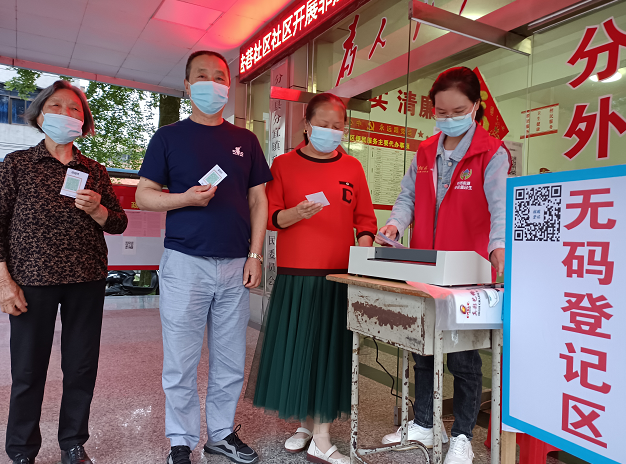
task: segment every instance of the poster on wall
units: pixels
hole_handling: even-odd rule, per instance
[[[164,242],[167,212],[152,212],[139,210],[135,200],[136,186],[114,185],[113,187],[118,199],[128,218],[128,226],[122,235],[116,235],[104,234],[108,250],[108,268],[114,270],[158,270],[160,262],[164,249]]]
[[[524,135],[519,136],[521,139],[546,135],[554,134],[558,133],[559,121],[559,104],[550,105],[541,107],[522,112],[523,123],[525,127]]]
[[[626,312],[622,310],[624,297],[622,289],[626,274],[626,166],[617,166],[539,175],[509,179],[507,183],[507,241],[505,278],[503,392],[503,422],[521,431],[590,463],[615,464],[624,462],[622,431],[618,426],[626,414],[626,371],[622,368],[623,354],[626,350]]]
[[[400,191],[400,181],[408,168],[421,142],[415,138],[419,135],[418,129],[390,124],[379,121],[351,118],[349,132],[349,154],[357,158],[362,164],[368,183],[375,208],[384,209],[394,204]]]
[[[523,175],[523,143],[510,141],[506,140],[504,143],[511,155],[511,163],[510,170],[508,176],[511,177],[515,177]]]

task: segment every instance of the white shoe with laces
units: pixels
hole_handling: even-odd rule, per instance
[[[444,462],[444,464],[472,464],[474,456],[471,443],[465,435],[458,435],[460,436],[450,438],[450,446]]]
[[[434,437],[433,428],[424,428],[410,420],[408,430],[408,440],[413,441],[417,441],[423,444],[428,449],[433,448]],[[399,444],[401,441],[401,426],[396,432],[385,436],[382,441],[383,444]],[[443,435],[442,438],[443,443],[448,443],[448,438],[444,427],[442,430]],[[408,445],[406,449],[414,448],[414,446]]]

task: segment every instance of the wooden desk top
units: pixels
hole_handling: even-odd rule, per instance
[[[432,296],[417,289],[404,282],[373,278],[356,276],[348,274],[337,274],[333,275],[328,275],[327,280],[336,282],[379,290],[395,293],[425,298],[432,298]]]

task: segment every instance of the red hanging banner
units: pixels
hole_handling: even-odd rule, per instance
[[[484,109],[484,114],[482,122],[480,124],[494,137],[501,140],[508,134],[509,130],[505,123],[493,97],[488,88],[478,68],[473,70],[478,77],[481,87],[481,91],[482,105]]]

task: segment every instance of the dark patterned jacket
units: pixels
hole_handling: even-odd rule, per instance
[[[0,165],[0,262],[6,262],[13,280],[20,285],[33,286],[44,286],[94,281],[107,278],[107,248],[103,232],[120,235],[127,227],[127,217],[119,203],[105,167],[93,160],[85,158],[75,146],[73,159],[68,165],[64,165],[50,154],[43,141],[30,149],[9,153]],[[60,194],[68,167],[85,172],[89,174],[85,188],[101,194],[101,204],[108,209],[108,218],[103,228],[86,213],[75,206],[75,199]]]

